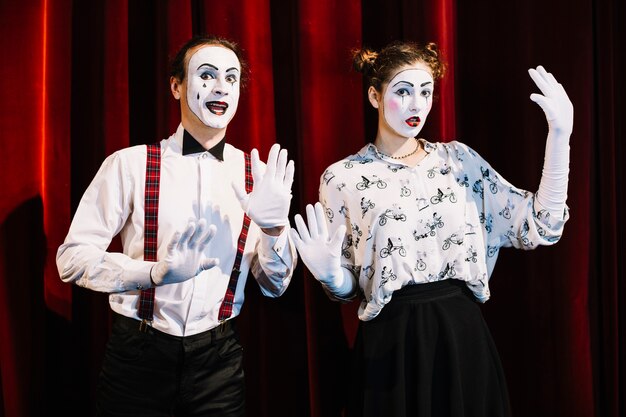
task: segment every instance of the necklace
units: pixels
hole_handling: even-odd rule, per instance
[[[415,149],[411,152],[405,155],[399,156],[392,156],[382,152],[379,149],[378,152],[379,154],[386,157],[398,160],[406,158],[413,155],[414,154],[420,149],[420,143],[417,139],[416,141],[416,145]]]

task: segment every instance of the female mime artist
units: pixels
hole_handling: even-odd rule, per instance
[[[573,107],[563,87],[541,66],[528,71],[541,93],[529,97],[544,110],[549,125],[542,178],[535,194],[518,188],[503,179],[476,151],[462,142],[431,142],[418,136],[431,109],[435,85],[445,70],[435,43],[420,47],[410,43],[392,43],[378,52],[365,49],[354,52],[354,67],[364,75],[368,83],[367,98],[379,115],[376,138],[356,153],[329,166],[321,177],[318,203],[306,207],[307,222],[296,214],[292,238],[304,263],[332,298],[339,301],[360,297],[359,328],[355,345],[354,381],[346,391],[349,416],[486,416],[510,416],[509,400],[501,363],[477,303],[489,299],[489,279],[501,246],[528,250],[558,242],[569,215],[566,204],[569,164],[569,140],[573,123]]]

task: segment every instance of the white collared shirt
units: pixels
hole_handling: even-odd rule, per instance
[[[373,319],[391,299],[393,292],[407,285],[431,282],[451,278],[465,281],[480,302],[489,299],[489,279],[501,247],[532,249],[539,245],[551,245],[559,240],[568,217],[568,208],[559,219],[542,208],[531,193],[512,186],[472,149],[460,142],[432,143],[420,139],[427,154],[416,166],[410,167],[380,154],[373,144],[368,144],[357,153],[333,164],[321,176],[320,202],[324,205],[332,234],[340,224],[345,224],[348,231],[342,250],[342,265],[356,275],[362,300],[358,313],[360,320]]]
[[[189,219],[206,219],[208,224],[216,224],[217,232],[206,249],[206,257],[219,258],[219,265],[203,272],[185,282],[156,287],[153,328],[172,335],[189,336],[218,326],[218,312],[226,291],[235,257],[244,214],[232,188],[232,183],[244,187],[245,162],[243,152],[226,143],[222,162],[207,151],[188,155],[182,154],[184,128],[180,125],[174,135],[162,141],[158,242],[158,260],[165,257],[168,245],[174,233],[184,231]],[[154,263],[143,261],[144,192],[147,151],[145,144],[117,151],[106,159],[84,194],[74,217],[67,236],[57,253],[57,265],[62,281],[109,294],[110,307],[119,314],[138,319],[137,305],[141,289],[150,287],[150,269]],[[297,259],[295,249],[288,238],[288,225],[278,237],[267,236],[251,221],[234,299],[232,318],[239,314],[244,298],[244,288],[250,270],[265,296],[279,297],[288,287]],[[106,252],[110,242],[119,232],[124,253]]]

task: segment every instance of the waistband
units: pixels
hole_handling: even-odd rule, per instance
[[[445,279],[445,280],[433,282],[408,285],[398,290],[394,291],[391,302],[396,301],[409,301],[413,300],[422,301],[426,301],[448,296],[462,293],[468,296],[473,300],[476,300],[470,289],[467,287],[466,282],[456,279]]]
[[[112,311],[113,319],[113,326],[128,332],[144,332],[164,340],[177,342],[177,341],[200,342],[210,344],[216,341],[232,335],[236,332],[234,319],[230,319],[221,323],[219,326],[200,333],[188,336],[177,336],[168,334],[153,328],[152,326],[141,326],[141,321],[125,316]]]

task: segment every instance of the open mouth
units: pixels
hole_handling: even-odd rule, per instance
[[[205,103],[206,108],[212,113],[219,116],[224,115],[228,107],[228,103],[216,101],[212,101],[210,102]]]
[[[406,120],[405,121],[406,124],[413,128],[418,126],[420,122],[420,118],[417,116],[413,116]]]

